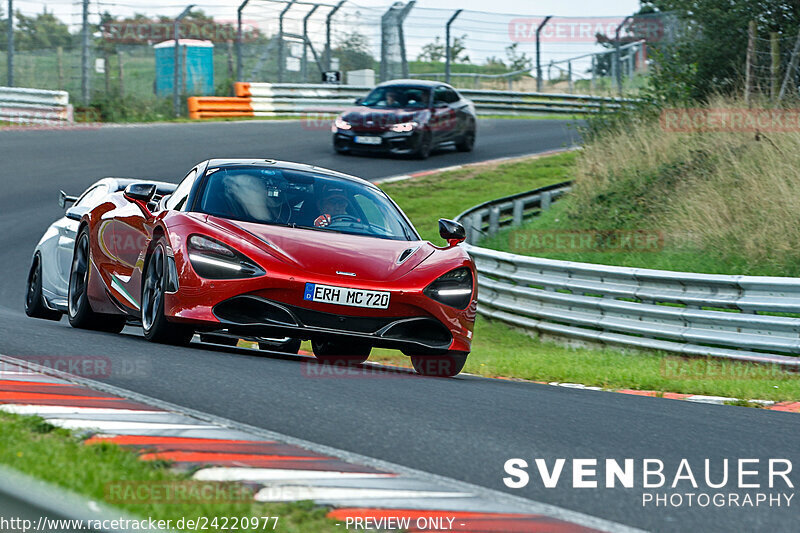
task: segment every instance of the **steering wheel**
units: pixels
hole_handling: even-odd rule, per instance
[[[347,214],[340,214],[338,215],[331,215],[331,223],[340,222],[352,222],[361,223],[361,220],[354,216]]]

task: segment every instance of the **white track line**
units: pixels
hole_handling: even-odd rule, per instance
[[[123,409],[91,408],[67,406],[33,405],[10,404],[1,404],[0,410],[10,413],[24,415],[52,415],[75,414],[84,414],[88,416],[97,415],[107,415],[111,414],[116,415],[122,414],[145,415],[152,415],[164,414],[164,411],[135,410]]]
[[[282,502],[304,500],[385,499],[419,499],[442,498],[471,498],[472,494],[456,492],[423,491],[403,490],[332,487],[319,487],[296,485],[271,485],[263,488],[256,493],[254,500],[261,502]]]
[[[196,480],[207,481],[229,482],[233,481],[248,482],[291,481],[297,480],[328,479],[346,480],[353,479],[394,478],[393,474],[384,474],[349,472],[282,469],[226,467],[211,467],[198,470],[192,477]]]
[[[46,420],[50,424],[67,429],[78,430],[94,430],[107,432],[136,430],[167,429],[202,429],[209,428],[209,425],[178,424],[172,423],[129,422],[124,422],[82,419],[61,419],[55,418]]]

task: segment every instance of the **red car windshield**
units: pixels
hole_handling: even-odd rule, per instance
[[[397,240],[417,240],[416,233],[392,202],[380,191],[350,180],[287,169],[273,169],[246,167],[223,167],[208,169],[198,205],[200,212],[224,218],[264,224],[285,225]]]
[[[430,89],[422,87],[392,86],[374,88],[361,103],[362,106],[381,108],[416,109],[422,109],[428,107],[430,99]]]

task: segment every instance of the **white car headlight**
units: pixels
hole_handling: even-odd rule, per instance
[[[346,130],[350,130],[352,128],[351,124],[346,121],[340,117],[339,117],[335,119],[334,123],[334,127],[338,129]]]
[[[391,131],[400,133],[413,131],[413,130],[420,125],[414,121],[410,121],[412,122],[399,123],[391,126]]]

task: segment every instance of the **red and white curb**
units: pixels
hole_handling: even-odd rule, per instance
[[[526,381],[532,383],[576,389],[619,393],[638,396],[654,397],[718,405],[729,405],[744,402],[758,406],[766,410],[800,413],[800,401],[777,401],[756,399],[752,400],[745,400],[733,397],[714,396],[682,393],[664,392],[652,390],[620,389],[608,389],[576,383],[562,382],[549,382],[524,380],[513,378],[498,377],[493,379],[499,379],[519,381]]]
[[[411,524],[405,530],[422,531],[414,524],[435,522],[426,519],[437,518],[455,532],[516,532],[583,533],[600,531],[631,532],[639,530],[579,513],[350,453],[267,431],[167,403],[108,385],[0,355],[0,410],[25,415],[37,415],[56,426],[69,429],[83,436],[87,445],[106,442],[135,450],[143,461],[166,460],[177,469],[194,472],[193,478],[199,481],[233,481],[255,486],[255,500],[263,502],[283,502],[310,500],[332,508],[328,516],[342,525],[369,518],[374,528],[391,529],[378,524]]]

